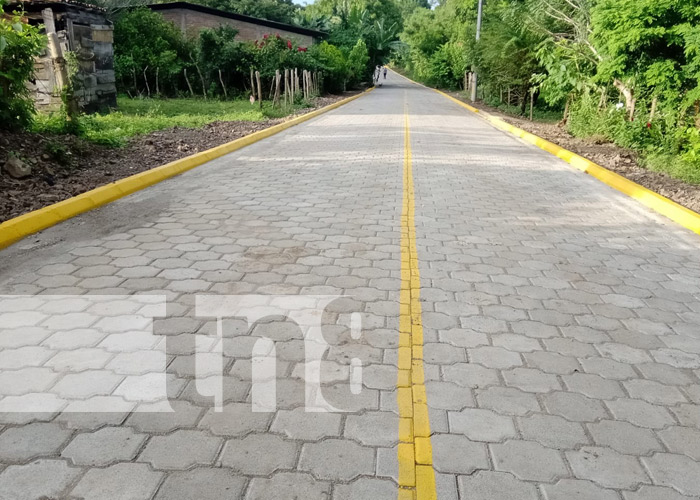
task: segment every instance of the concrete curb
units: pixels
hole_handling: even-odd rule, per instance
[[[0,249],[5,248],[23,238],[83,213],[89,211],[192,169],[210,161],[240,149],[339,107],[360,97],[374,89],[371,88],[364,92],[284,122],[210,149],[96,188],[79,195],[0,223]]]
[[[700,235],[700,214],[688,209],[669,199],[595,163],[577,154],[563,148],[547,140],[507,123],[503,120],[459,100],[439,90],[427,87],[404,76],[399,75],[407,80],[436,92],[465,108],[481,116],[492,125],[497,128],[514,135],[565,161],[575,168],[590,175],[598,180],[636,200],[647,207],[688,229]]]

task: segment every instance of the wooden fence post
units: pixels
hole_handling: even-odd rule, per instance
[[[69,120],[80,112],[74,96],[67,65],[56,31],[53,12],[51,8],[42,9],[42,15],[48,40],[48,44],[59,93],[65,92],[66,113]]]
[[[279,69],[275,71],[275,91],[273,101],[273,106],[279,106],[280,102],[280,81],[281,77]]]
[[[649,119],[649,123],[652,123],[655,117],[656,111],[657,111],[658,101],[658,97],[654,96],[652,100],[651,109]]]
[[[228,98],[227,94],[227,90],[224,83],[221,70],[219,68],[218,73],[220,82],[224,93],[224,94],[226,100]]]
[[[257,88],[259,99],[260,108],[261,110],[263,105],[262,101],[263,101],[262,97],[261,82],[260,75],[259,71],[255,71],[255,76],[257,83]]]
[[[289,103],[289,69],[285,67],[284,76],[284,95],[285,107],[287,107]]]
[[[144,68],[143,73],[144,79],[147,91],[147,96],[150,98],[151,95],[150,88],[147,77],[147,70],[149,67],[148,65]]]
[[[204,78],[199,66],[199,65],[196,61],[192,56],[190,53],[190,57],[194,63],[196,69],[202,86],[203,94],[204,99],[206,100],[207,98],[206,86]]]
[[[304,68],[304,70],[302,70],[302,82],[303,96],[305,100],[308,99],[308,93],[307,95],[308,90],[307,79],[307,72]]]
[[[191,84],[187,75],[187,68],[184,68],[184,77],[186,81],[189,90],[192,98],[193,96],[194,98],[194,93]]]
[[[295,85],[295,91],[296,91],[295,95],[298,95],[299,93],[299,79],[298,72],[297,68],[294,69]]]

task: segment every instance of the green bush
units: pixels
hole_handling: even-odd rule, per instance
[[[348,63],[343,53],[339,48],[324,41],[320,44],[314,45],[311,51],[312,55],[320,64],[324,72],[324,84],[329,92],[343,92],[346,88],[348,77]]]
[[[363,39],[359,39],[349,53],[347,58],[348,74],[348,86],[353,87],[358,86],[361,82],[371,78],[370,70],[368,66],[369,58],[369,53],[366,44]]]
[[[195,95],[235,97],[240,94],[249,92],[250,69],[260,71],[265,96],[270,87],[276,70],[297,69],[300,73],[304,70],[315,71],[322,69],[331,75],[331,83],[335,85],[337,78],[346,78],[345,69],[337,66],[334,56],[328,56],[333,49],[309,49],[278,35],[265,35],[263,39],[252,42],[236,40],[237,30],[227,26],[202,30],[197,39],[186,39],[176,27],[160,15],[145,8],[139,8],[125,12],[120,16],[115,24],[115,66],[120,89],[134,96],[161,94],[167,96],[188,95],[190,86]]]
[[[15,14],[6,18],[0,1],[0,128],[11,129],[25,128],[31,124],[34,112],[34,105],[26,85],[34,71],[34,59],[46,45],[46,38],[39,33],[39,29],[23,23],[19,15]]]
[[[182,33],[171,22],[167,21],[159,14],[144,7],[123,11],[114,24],[115,71],[120,90],[134,95],[162,93],[166,95],[175,96],[181,88],[187,88],[184,83],[183,70],[189,67],[191,83],[199,87],[200,83],[197,79],[193,64],[194,44],[183,37]]]

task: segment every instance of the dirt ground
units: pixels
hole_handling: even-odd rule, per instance
[[[501,111],[478,102],[475,106],[503,119],[511,124],[538,136],[546,139],[564,148],[580,155],[684,206],[692,210],[700,213],[700,186],[692,185],[671,177],[664,173],[651,171],[640,166],[638,162],[638,155],[633,151],[622,148],[611,143],[601,143],[574,137],[556,123],[532,122],[525,118],[516,117],[505,114]],[[454,97],[460,99],[461,95],[453,93]]]
[[[282,119],[271,119],[261,122],[234,121],[230,122],[214,122],[200,129],[176,128],[154,132],[147,135],[134,137],[124,148],[108,148],[86,142],[70,135],[44,135],[29,133],[9,133],[0,131],[0,169],[11,153],[32,166],[32,176],[19,180],[11,178],[6,172],[0,170],[0,222],[63,200],[117,180],[211,148],[284,121],[292,116]],[[314,108],[300,110],[295,116],[306,113],[352,95],[348,93],[341,96],[326,96],[316,99]],[[58,152],[52,144],[59,144],[64,147]]]

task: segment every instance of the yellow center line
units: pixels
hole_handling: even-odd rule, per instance
[[[420,279],[415,232],[415,212],[409,115],[405,109],[404,118],[405,123],[404,146],[403,187],[403,201],[401,219],[401,280],[397,396],[400,420],[399,431],[398,462],[399,466],[399,500],[433,500],[437,498],[430,437],[430,428],[426,392],[424,382],[422,317],[420,299]]]

